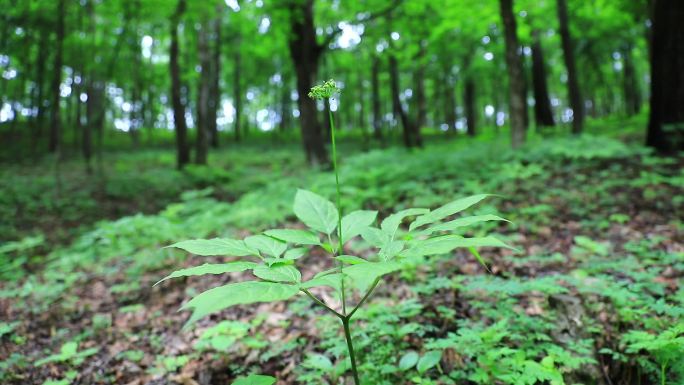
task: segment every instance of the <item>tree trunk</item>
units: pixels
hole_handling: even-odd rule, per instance
[[[427,113],[427,107],[425,87],[425,70],[426,64],[424,63],[425,59],[425,43],[421,42],[417,57],[416,56],[417,67],[414,76],[416,91],[416,124],[415,129],[419,130],[426,125]],[[420,137],[420,133],[418,132],[416,137]]]
[[[211,133],[209,110],[211,109],[210,102],[212,82],[212,59],[208,44],[209,24],[205,19],[201,25],[198,35],[198,42],[197,47],[200,67],[201,67],[199,82],[197,110],[197,133],[196,142],[195,163],[200,164],[206,164],[209,142],[208,138]]]
[[[551,126],[555,125],[551,106],[548,89],[546,68],[543,56],[543,52],[538,29],[532,30],[532,70],[533,90],[535,102],[534,109],[536,127]]]
[[[234,98],[234,107],[235,111],[234,122],[234,137],[236,142],[241,141],[242,127],[242,98],[241,75],[241,59],[240,44],[239,41],[234,54],[234,69],[233,73],[234,77],[233,82]]]
[[[557,0],[557,9],[563,54],[568,76],[568,91],[570,106],[573,112],[572,131],[573,134],[580,134],[583,128],[584,114],[584,109],[580,91],[575,62],[573,46],[569,30],[568,13],[566,0]]]
[[[456,107],[455,84],[453,84],[450,68],[451,64],[449,63],[443,70],[443,79],[442,84],[444,104],[444,119],[447,126],[447,131],[451,133],[456,133],[456,122],[457,118],[456,113]]]
[[[650,115],[649,119],[646,144],[663,153],[675,153],[679,151],[684,151],[684,100],[684,22],[684,2],[676,0],[655,0],[652,37]]]
[[[53,68],[53,78],[51,86],[52,98],[49,146],[48,150],[52,153],[58,153],[61,139],[60,93],[60,87],[62,79],[62,74],[63,44],[65,32],[65,0],[59,0],[57,4],[57,18],[55,50],[55,56]]]
[[[177,6],[175,11],[171,18],[171,40],[169,54],[169,58],[171,81],[171,96],[173,109],[175,132],[177,151],[177,168],[182,169],[190,160],[190,151],[187,134],[187,126],[185,118],[185,107],[183,104],[181,96],[181,82],[179,62],[179,46],[178,27],[181,19],[185,11],[186,5],[186,0],[178,0]]]
[[[38,144],[43,135],[43,131],[45,119],[45,102],[44,100],[45,78],[47,59],[47,55],[49,51],[49,34],[46,29],[42,29],[36,60],[36,81],[35,98],[32,104],[37,108],[31,141],[32,152],[37,155],[38,151]]]
[[[389,60],[390,80],[394,115],[400,119],[403,128],[402,135],[404,145],[408,148],[420,145],[414,136],[416,131],[413,126],[415,125],[411,120],[401,104],[398,65],[396,57],[392,54],[390,54]]]
[[[216,15],[212,22],[214,29],[213,42],[213,53],[211,70],[211,87],[208,116],[207,118],[209,122],[210,143],[213,148],[218,148],[219,144],[219,135],[217,123],[217,112],[221,107],[220,75],[222,47],[221,40],[221,20],[223,5],[217,6]]]
[[[509,82],[509,109],[510,119],[511,141],[513,148],[517,148],[524,143],[526,134],[525,119],[526,110],[524,77],[523,68],[517,34],[517,27],[515,17],[513,10],[513,0],[500,0],[501,16],[504,24],[505,46],[505,56]]]
[[[475,83],[471,76],[468,76],[465,81],[464,90],[464,97],[465,111],[467,127],[467,134],[473,138],[476,134],[477,115],[476,110],[476,94]]]
[[[291,93],[290,82],[289,78],[284,69],[281,72],[282,85],[281,88],[281,99],[280,103],[281,107],[280,113],[281,117],[279,128],[281,132],[287,131],[290,127],[292,114],[291,99]]]
[[[640,112],[641,104],[641,94],[636,74],[636,71],[632,54],[632,44],[627,44],[622,53],[624,65],[623,80],[623,86],[625,106],[625,110],[628,116],[632,116]]]
[[[319,45],[316,40],[316,30],[314,25],[313,8],[313,0],[301,0],[290,4],[292,14],[290,19],[291,27],[291,32],[289,44],[289,50],[294,65],[297,82],[299,116],[303,145],[307,160],[311,164],[328,164],[329,161],[317,116],[317,110],[315,101],[307,96],[314,83],[318,70],[320,58],[324,47]]]
[[[373,123],[373,138],[383,143],[382,122],[381,110],[380,91],[379,83],[380,65],[380,59],[376,54],[373,58],[371,73],[371,83]]]

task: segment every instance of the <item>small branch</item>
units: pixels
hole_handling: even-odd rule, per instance
[[[348,319],[352,319],[351,318],[355,313],[366,301],[370,296],[378,284],[379,284],[380,278],[378,277],[373,283],[362,299],[360,301],[354,308],[347,316]]]
[[[315,302],[337,316],[339,318],[344,320],[344,316],[333,309],[327,305],[322,301],[309,292],[308,290],[304,289],[299,289],[303,292],[308,296]]]

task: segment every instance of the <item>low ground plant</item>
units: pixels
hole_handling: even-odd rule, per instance
[[[295,196],[293,209],[297,218],[305,225],[307,229],[273,229],[241,240],[223,238],[187,240],[171,245],[197,255],[241,257],[243,259],[217,264],[206,264],[176,271],[160,281],[179,277],[251,271],[257,280],[229,284],[208,290],[194,297],[181,308],[193,310],[186,327],[206,316],[236,305],[286,300],[300,293],[339,319],[344,333],[349,366],[355,385],[361,385],[357,359],[352,338],[353,318],[371,296],[383,277],[401,269],[404,262],[431,255],[447,253],[457,248],[467,248],[483,265],[477,247],[510,247],[492,236],[466,237],[460,235],[466,227],[489,221],[504,221],[501,217],[489,214],[452,218],[457,214],[486,199],[489,194],[479,194],[453,201],[434,210],[423,208],[408,208],[387,216],[376,226],[378,212],[370,210],[358,210],[343,214],[341,208],[341,186],[337,164],[338,160],[333,115],[330,111],[332,159],[335,176],[336,204],[313,192],[299,189]],[[323,249],[334,261],[335,267],[318,273],[310,280],[303,280],[298,263],[310,257],[313,248]],[[340,91],[334,81],[330,80],[312,89],[308,96],[328,102]],[[415,358],[419,374],[438,364],[442,353],[438,351],[429,351]],[[370,252],[352,255],[347,252],[345,245],[361,236]],[[334,376],[338,372],[330,362],[315,357],[307,359],[307,365],[316,366]],[[323,287],[331,288],[338,306],[327,303],[311,290]],[[275,380],[267,376],[251,375],[233,383],[268,384]],[[353,302],[355,292],[359,299]]]

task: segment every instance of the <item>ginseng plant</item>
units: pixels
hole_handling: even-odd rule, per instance
[[[353,211],[343,215],[340,206],[340,187],[333,115],[329,112],[333,166],[336,186],[336,205],[321,196],[307,190],[297,190],[294,202],[294,214],[309,229],[273,229],[241,240],[220,238],[187,240],[171,245],[196,255],[242,257],[242,259],[218,264],[206,264],[176,271],[160,281],[179,277],[251,271],[256,280],[232,283],[208,290],[194,297],[180,309],[192,309],[186,328],[203,317],[236,305],[286,300],[298,294],[304,295],[340,320],[346,341],[351,372],[355,385],[361,385],[351,333],[353,317],[371,296],[383,277],[401,269],[403,261],[426,256],[448,253],[457,248],[468,248],[484,266],[476,247],[510,247],[494,237],[465,237],[456,233],[464,228],[481,222],[506,220],[494,215],[462,216],[454,220],[453,216],[487,198],[488,194],[475,195],[453,201],[432,211],[426,208],[412,208],[400,211],[384,218],[379,226],[375,226],[377,212],[366,210]],[[297,263],[308,257],[311,248],[323,248],[336,262],[336,268],[320,272],[311,279],[303,282]],[[327,102],[340,92],[335,82],[330,80],[312,88],[309,97]],[[375,251],[366,258],[347,254],[344,247],[346,243],[359,236]],[[327,304],[309,290],[323,286],[332,288],[340,302],[338,306]],[[238,380],[233,384],[273,384],[275,377],[252,375]],[[351,301],[356,291],[359,299],[354,306]]]

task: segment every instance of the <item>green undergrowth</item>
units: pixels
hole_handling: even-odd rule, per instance
[[[527,251],[519,255],[489,256],[495,274],[485,276],[473,259],[465,254],[437,256],[400,272],[408,281],[408,288],[392,285],[359,314],[361,335],[355,336],[366,384],[414,383],[419,384],[595,384],[595,376],[642,379],[644,383],[684,381],[684,339],[681,320],[684,313],[684,289],[681,285],[684,255],[671,245],[676,238],[650,233],[659,225],[681,234],[684,202],[684,175],[681,158],[658,158],[645,149],[601,136],[541,140],[513,154],[504,142],[459,140],[409,152],[402,149],[376,150],[342,158],[340,164],[344,185],[341,205],[345,212],[358,209],[380,210],[379,218],[408,207],[435,207],[460,197],[486,191],[502,194],[479,206],[472,214],[491,214],[495,208],[513,222],[504,233],[494,222],[480,228]],[[306,188],[330,199],[334,194],[333,176],[329,171],[299,172],[285,163],[289,149],[271,160],[249,166],[243,175],[228,177],[218,170],[193,171],[200,182],[155,214],[141,214],[97,222],[91,229],[82,231],[70,244],[44,252],[40,235],[0,245],[0,297],[25,305],[26,317],[48,311],[70,315],[79,308],[74,289],[97,278],[124,274],[126,281],[140,284],[119,284],[108,288],[119,300],[118,306],[136,306],[144,283],[187,258],[183,253],[162,247],[181,239],[220,237],[242,238],[245,232],[254,232],[292,221],[292,203],[297,188]],[[255,324],[224,323],[199,335],[194,350],[227,356],[257,354],[261,363],[303,347],[301,339],[266,345]],[[318,322],[320,351],[308,351],[295,373],[301,383],[335,382],[348,366],[333,317],[321,316]],[[51,354],[27,357],[12,355],[0,365],[0,379],[11,380],[14,373]],[[18,346],[24,337],[16,332],[16,319],[0,326],[2,342]],[[66,335],[55,339],[52,354],[71,341]],[[298,300],[289,305],[294,313],[312,311]],[[247,368],[228,363],[230,371],[241,375]],[[42,268],[34,272],[33,259],[41,261]],[[172,357],[159,357],[159,369]],[[617,237],[624,228],[627,240]]]

